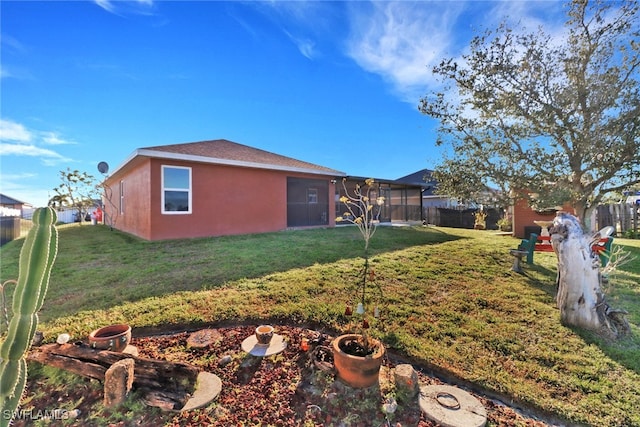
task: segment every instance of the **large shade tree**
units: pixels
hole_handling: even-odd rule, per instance
[[[640,86],[639,82],[640,44],[637,2],[619,2],[576,0],[569,4],[565,33],[561,40],[540,29],[530,32],[514,29],[505,24],[473,38],[467,55],[442,61],[433,71],[443,82],[442,88],[426,95],[418,105],[421,112],[440,121],[437,144],[450,144],[453,153],[435,170],[440,192],[466,199],[478,199],[489,188],[497,188],[511,197],[528,198],[532,206],[542,208],[571,203],[580,217],[587,222],[592,211],[607,193],[622,191],[640,183]]]
[[[77,212],[80,226],[88,213],[90,208],[94,207],[96,203],[95,199],[100,195],[97,184],[94,177],[86,172],[81,172],[78,170],[72,170],[68,167],[65,171],[59,171],[61,183],[52,190],[56,193],[49,201],[49,206],[59,209],[66,206],[75,209]]]

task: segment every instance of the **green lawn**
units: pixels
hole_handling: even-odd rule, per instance
[[[640,426],[640,240],[615,239],[617,243],[637,257],[610,275],[609,299],[613,306],[628,310],[633,336],[620,342],[606,343],[589,334],[562,326],[553,300],[556,270],[555,254],[535,253],[535,266],[526,266],[526,276],[511,272],[512,257],[507,252],[520,241],[487,231],[426,227],[380,227],[371,242],[372,262],[385,295],[382,318],[375,331],[385,343],[424,364],[557,415],[572,422],[600,426]],[[46,338],[51,341],[62,331],[82,338],[95,328],[118,322],[128,322],[135,329],[164,325],[205,324],[226,321],[262,320],[290,322],[316,322],[337,330],[345,329],[344,306],[353,293],[357,272],[362,266],[362,239],[355,227],[293,231],[255,235],[157,242],[146,242],[101,226],[61,226],[59,251],[41,318]],[[7,244],[0,250],[1,280],[17,277],[17,262],[21,240]]]

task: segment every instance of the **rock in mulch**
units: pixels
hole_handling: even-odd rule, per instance
[[[187,339],[187,348],[206,348],[215,344],[223,339],[223,335],[219,331],[215,329],[204,329],[191,333]]]

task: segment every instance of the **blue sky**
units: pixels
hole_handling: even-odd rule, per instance
[[[434,145],[436,123],[417,111],[420,97],[439,86],[429,70],[443,58],[462,56],[474,34],[505,19],[532,27],[541,24],[551,33],[564,22],[563,3],[552,1],[443,1],[439,2],[379,1],[262,1],[258,2],[186,1],[4,1],[0,2],[0,121],[0,193],[43,207],[59,182],[59,171],[70,167],[100,177],[96,164],[105,160],[114,171],[136,148],[222,138],[335,169],[351,175],[395,179],[424,168],[435,168],[444,150]]]

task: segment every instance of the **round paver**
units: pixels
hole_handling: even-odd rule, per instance
[[[421,386],[419,404],[421,409],[425,416],[444,427],[481,427],[485,426],[487,418],[486,410],[480,401],[465,391],[453,386],[443,385]]]
[[[195,392],[180,411],[186,411],[201,408],[207,405],[215,399],[220,394],[222,387],[221,379],[213,373],[205,372],[203,371],[198,374]]]
[[[190,335],[187,339],[187,346],[190,348],[205,348],[214,343],[223,339],[222,334],[218,331],[214,329],[203,329],[192,333]]]
[[[287,344],[282,335],[274,334],[269,344],[258,344],[255,334],[245,339],[241,344],[241,348],[246,352],[252,355],[252,356],[263,357],[274,355],[281,352],[286,348]]]

